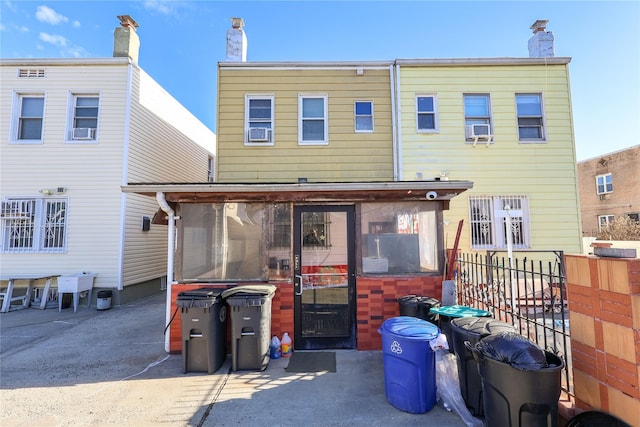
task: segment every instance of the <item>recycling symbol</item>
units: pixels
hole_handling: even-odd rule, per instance
[[[391,344],[390,348],[391,352],[398,354],[401,354],[403,351],[401,346],[399,342],[394,340]]]

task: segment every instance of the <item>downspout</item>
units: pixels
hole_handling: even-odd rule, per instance
[[[401,108],[400,85],[400,65],[396,64],[395,67],[395,80],[396,124],[396,150],[394,154],[396,157],[397,181],[403,181],[403,174],[402,170],[403,166],[402,157],[402,141]]]
[[[168,204],[162,192],[156,192],[156,199],[160,207],[168,216],[167,258],[167,284],[166,307],[166,316],[165,325],[168,326],[171,320],[171,310],[172,302],[171,298],[172,290],[172,285],[174,282],[174,257],[175,253],[174,249],[175,231],[175,212]],[[165,350],[168,354],[170,351],[170,329],[167,329],[165,336]]]
[[[398,181],[397,148],[396,146],[397,142],[396,135],[397,130],[396,115],[396,109],[395,86],[394,69],[394,65],[389,65],[390,79],[390,90],[391,100],[392,122],[392,140],[393,162],[393,180]]]

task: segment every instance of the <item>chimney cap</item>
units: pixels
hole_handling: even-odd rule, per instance
[[[530,29],[532,29],[534,34],[538,32],[543,31],[546,29],[546,24],[550,21],[546,20],[536,20],[530,27]]]
[[[243,19],[241,18],[232,17],[231,19],[232,23],[232,27],[235,29],[242,29],[244,26],[245,25]]]
[[[121,23],[122,27],[132,27],[135,31],[135,28],[139,27],[138,23],[129,15],[121,15],[117,16]]]

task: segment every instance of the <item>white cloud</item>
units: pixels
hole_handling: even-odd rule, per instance
[[[76,20],[77,21],[73,21],[72,26],[75,28],[79,28],[81,26],[80,22]]]
[[[39,35],[39,39],[47,43],[49,43],[55,46],[62,47],[63,47],[67,46],[68,42],[66,38],[62,36],[58,35],[52,35],[47,33],[41,32]]]
[[[174,6],[175,2],[164,0],[145,0],[143,4],[146,9],[149,10],[156,11],[162,14],[167,15],[173,13]]]
[[[46,6],[37,6],[36,17],[39,21],[53,25],[55,25],[68,22],[69,20],[67,17],[58,13],[52,9]]]

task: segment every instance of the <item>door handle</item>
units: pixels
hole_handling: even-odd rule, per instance
[[[303,291],[302,285],[303,283],[303,279],[302,275],[295,275],[295,278],[299,281],[297,282],[299,289],[299,291],[295,291],[295,295],[300,296],[302,295]]]

